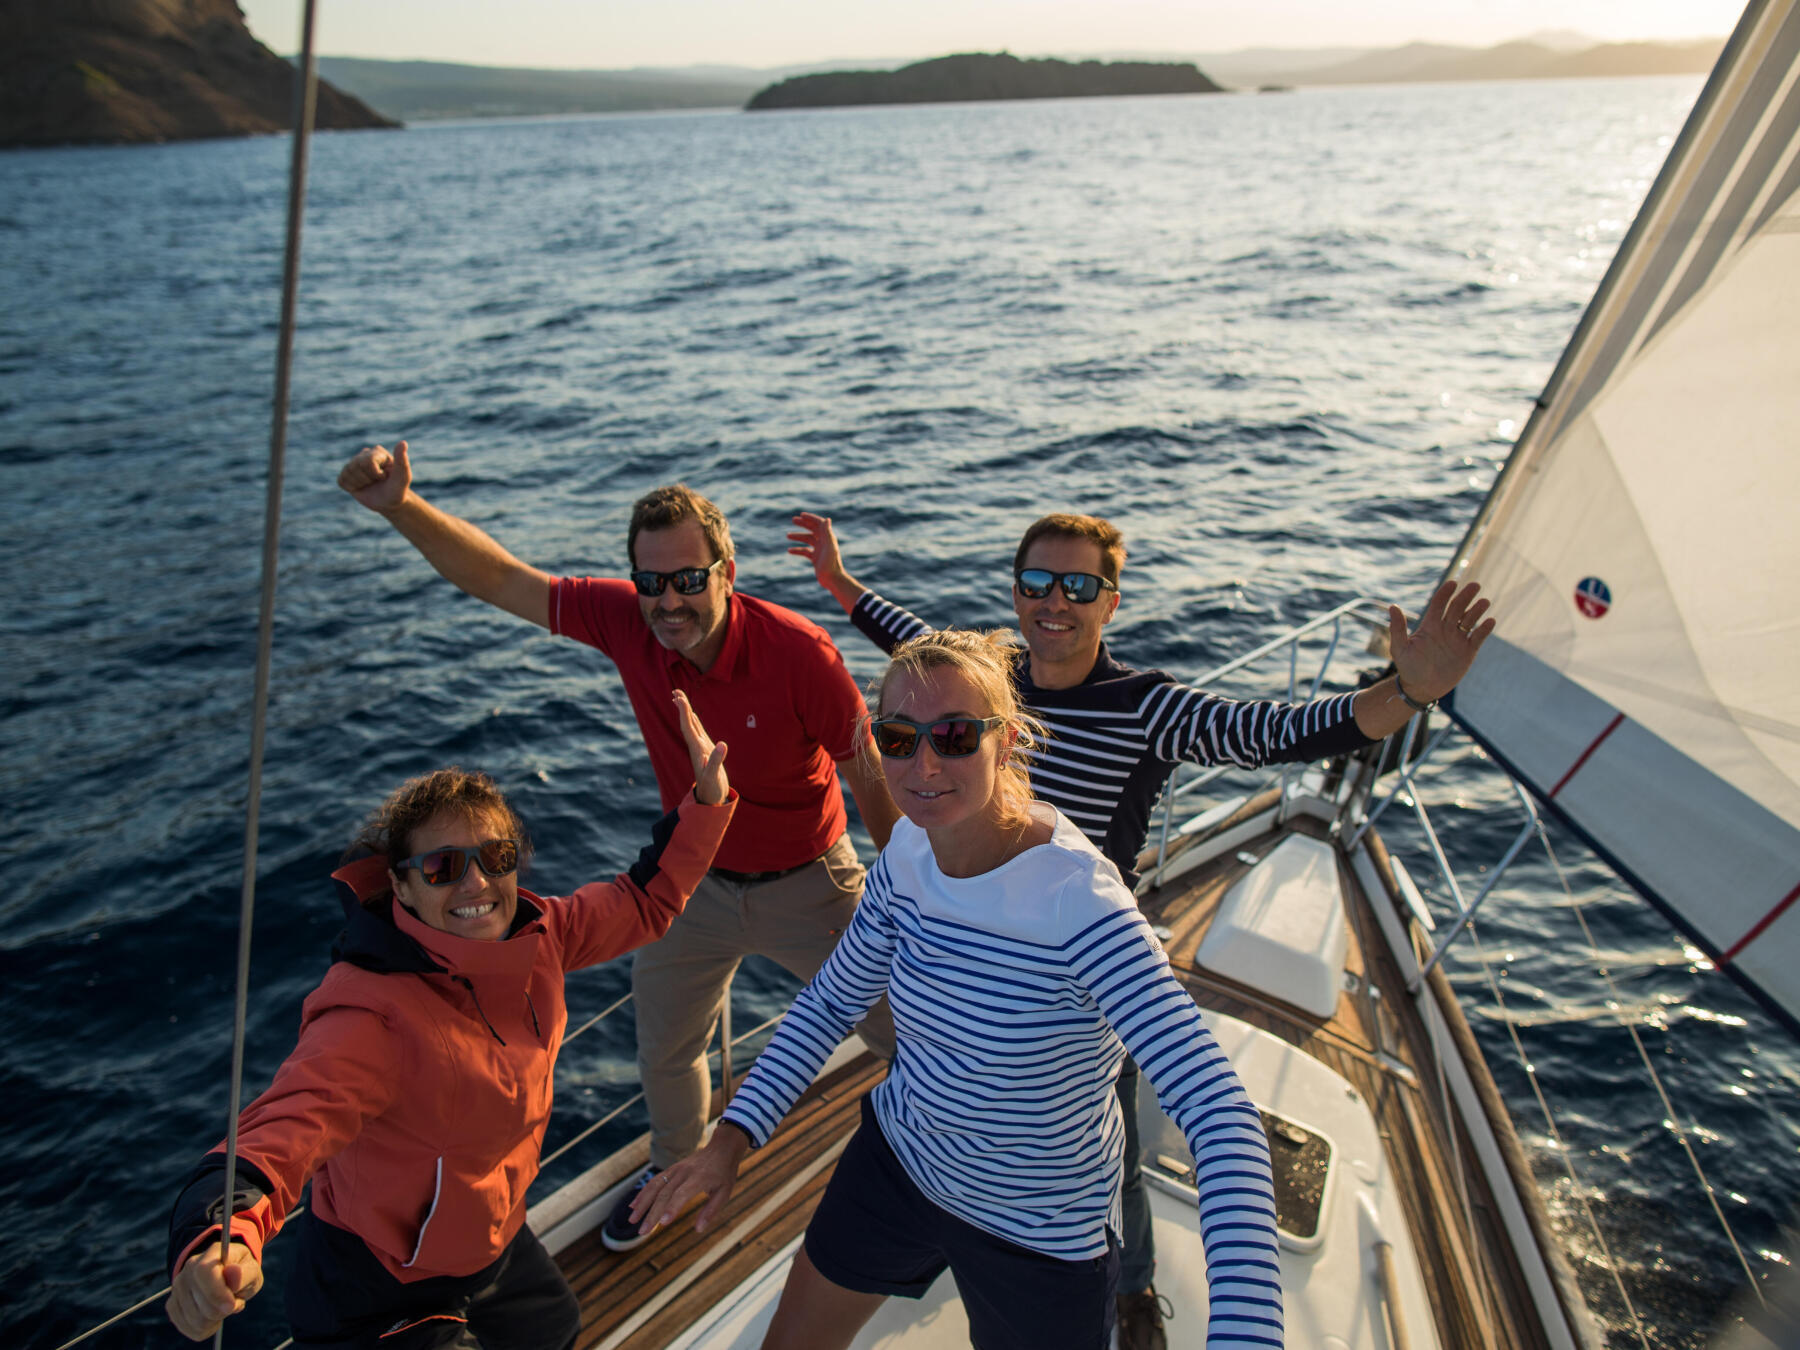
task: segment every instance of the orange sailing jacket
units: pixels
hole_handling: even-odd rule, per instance
[[[388,895],[385,858],[363,858],[334,872],[350,919],[326,978],[304,1003],[299,1040],[269,1088],[239,1116],[240,1181],[233,1205],[233,1232],[260,1261],[263,1243],[280,1227],[310,1176],[316,1216],[361,1238],[386,1269],[401,1281],[478,1272],[498,1257],[522,1225],[552,1100],[554,1066],[566,1023],[564,972],[613,958],[664,934],[706,872],[736,802],[702,806],[691,795],[657,827],[655,841],[627,874],[548,900],[519,889],[519,918],[507,939],[493,943],[460,938],[429,927]],[[218,1228],[223,1168],[222,1144],[202,1162],[177,1204],[171,1223],[171,1270]]]

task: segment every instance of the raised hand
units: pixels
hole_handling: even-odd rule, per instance
[[[401,506],[412,481],[407,442],[401,439],[392,452],[380,445],[365,447],[348,461],[338,476],[337,484],[366,508],[385,514]]]
[[[1451,691],[1469,670],[1479,649],[1496,626],[1493,618],[1484,618],[1490,601],[1478,597],[1479,587],[1473,582],[1459,589],[1454,581],[1447,581],[1433,594],[1416,628],[1409,633],[1404,612],[1394,605],[1389,607],[1390,655],[1406,694],[1421,702],[1436,701]]]
[[[177,1330],[188,1339],[198,1341],[212,1337],[224,1318],[242,1310],[248,1300],[259,1292],[263,1283],[262,1269],[243,1242],[231,1243],[229,1264],[221,1268],[219,1243],[197,1251],[176,1274],[164,1309]]]
[[[864,589],[845,569],[831,519],[811,512],[799,512],[791,518],[795,529],[787,535],[790,545],[788,553],[805,558],[812,563],[818,583],[835,597],[848,613]]]
[[[722,1214],[735,1184],[738,1168],[749,1146],[749,1138],[734,1125],[720,1123],[708,1144],[695,1154],[651,1178],[634,1200],[630,1212],[632,1221],[638,1223],[640,1232],[651,1232],[672,1222],[695,1200],[704,1195],[709,1198],[696,1217],[695,1232],[703,1232]]]
[[[684,692],[677,690],[672,695],[675,702],[682,735],[689,753],[695,776],[695,797],[701,804],[719,804],[725,801],[731,789],[723,763],[729,747],[723,742],[714,743],[699,720]]]

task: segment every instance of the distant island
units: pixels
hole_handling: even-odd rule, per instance
[[[1209,93],[1223,90],[1191,63],[1068,61],[1052,59],[1022,60],[1008,54],[969,53],[930,59],[891,70],[839,71],[790,77],[757,92],[745,105],[748,111],[890,104]]]
[[[233,0],[0,0],[0,146],[145,141],[263,133],[287,128],[293,62],[276,57],[251,34]],[[320,127],[392,126],[393,121],[741,108],[754,96],[816,75],[874,86],[908,62],[866,58],[765,68],[712,65],[615,70],[554,70],[321,56]],[[1256,48],[1222,52],[1113,51],[1033,61],[991,57],[963,58],[1079,73],[1100,69],[1184,72],[1174,92],[1354,84],[1705,73],[1712,66],[1722,39],[1672,43],[1602,43],[1579,33],[1558,30],[1483,49],[1416,43],[1393,48]],[[1086,89],[1078,86],[1022,95],[1028,98],[1170,91],[1140,84],[1117,88]],[[931,98],[1020,97],[964,90]]]
[[[551,116],[709,108],[736,108],[780,72],[708,67],[608,71],[485,67],[434,61],[399,61],[343,57],[321,57],[319,74],[389,115],[407,121],[502,117]]]
[[[1721,39],[1705,39],[1685,42],[1584,44],[1521,40],[1478,49],[1422,43],[1358,54],[1352,58],[1283,73],[1279,78],[1287,82],[1320,85],[1578,78],[1705,73],[1712,68],[1724,43]]]
[[[296,70],[252,36],[234,0],[0,0],[0,147],[96,143],[140,143],[278,132],[290,128]],[[373,128],[397,125],[355,98],[321,82],[315,123],[322,129]]]

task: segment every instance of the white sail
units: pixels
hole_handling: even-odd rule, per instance
[[[1794,1025],[1800,1025],[1800,0],[1771,0],[1748,9],[1452,568],[1490,593],[1502,627],[1452,702],[1455,717],[1726,967]]]

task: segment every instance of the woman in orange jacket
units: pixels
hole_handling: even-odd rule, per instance
[[[357,840],[367,854],[334,872],[349,917],[327,976],[304,1005],[299,1041],[270,1086],[242,1115],[228,1263],[220,1264],[224,1146],[206,1155],[181,1194],[171,1220],[169,1318],[184,1335],[203,1340],[261,1288],[261,1251],[312,1178],[313,1199],[286,1301],[297,1346],[435,1350],[474,1332],[485,1350],[550,1350],[574,1345],[579,1305],[524,1219],[551,1105],[554,1066],[566,1023],[564,973],[607,960],[662,936],[704,875],[735,805],[723,765],[725,744],[713,745],[680,692],[675,695],[697,780],[693,794],[663,820],[630,872],[559,898],[541,898],[516,884],[526,845],[518,819],[489,778],[452,768],[401,785]]]

